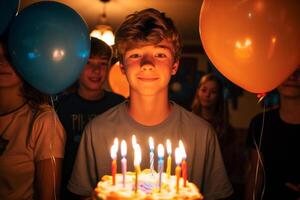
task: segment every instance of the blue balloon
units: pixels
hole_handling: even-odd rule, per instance
[[[0,35],[6,31],[9,24],[15,15],[16,14],[19,3],[19,0],[0,0]]]
[[[43,1],[31,5],[20,12],[14,20],[9,30],[8,43],[8,49],[12,60],[12,64],[24,79],[35,88],[47,94],[56,94],[64,90],[77,80],[89,56],[90,50],[90,40],[88,28],[84,20],[71,8],[61,3],[50,1]]]

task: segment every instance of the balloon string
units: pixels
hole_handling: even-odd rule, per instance
[[[261,197],[260,199],[262,200],[264,195],[266,182],[265,177],[265,169],[263,161],[261,155],[261,146],[264,129],[265,117],[266,107],[264,103],[263,109],[263,113],[262,124],[261,128],[260,137],[258,143],[258,145],[254,137],[253,135],[253,139],[257,153],[258,159],[256,164],[255,179],[254,187],[252,197],[253,200],[257,199],[256,198],[256,189],[258,180],[259,166],[260,165],[261,165],[262,171],[263,187],[261,193]]]
[[[53,171],[52,169],[53,181],[54,181],[53,185],[54,199],[55,200],[57,199],[56,194],[56,178],[55,174],[56,168],[56,162],[53,152],[53,144],[54,136],[56,133],[56,127],[57,123],[55,110],[53,109],[55,111],[51,112],[53,113],[54,127],[54,132],[51,137],[50,145],[49,149],[50,147],[50,155],[52,167]],[[51,104],[51,105],[54,109],[54,100],[53,96],[50,96]]]
[[[267,93],[259,93],[258,95],[257,93],[258,103],[259,103],[266,97]]]
[[[14,15],[17,16],[20,11],[21,4],[21,0],[19,0],[16,14]]]

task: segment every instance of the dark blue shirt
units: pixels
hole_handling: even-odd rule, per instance
[[[296,185],[300,184],[300,124],[289,124],[283,121],[280,117],[278,109],[267,112],[266,111],[261,144],[261,152],[263,156],[265,175],[265,189],[264,200],[284,199],[287,200],[295,200],[300,197],[299,192],[295,192],[284,185],[288,182],[292,183]],[[260,137],[263,119],[263,115],[261,114],[252,119],[249,129],[249,136],[247,142],[250,147],[255,148],[254,139],[257,145],[259,144],[259,139]]]
[[[106,111],[112,107],[124,101],[126,99],[122,96],[111,92],[105,91],[101,99],[92,101],[84,99],[76,93],[72,93],[67,95],[62,96],[58,101],[56,109],[60,120],[62,124],[65,129],[67,137],[65,149],[65,153],[63,165],[62,184],[62,194],[65,199],[71,196],[65,196],[68,191],[66,190],[66,186],[71,175],[77,152],[83,130],[87,123],[96,116]]]

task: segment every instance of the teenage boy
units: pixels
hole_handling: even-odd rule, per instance
[[[248,170],[246,176],[245,200],[260,199],[270,200],[275,199],[296,200],[300,200],[300,165],[299,161],[300,143],[300,65],[278,88],[280,103],[279,107],[257,115],[252,119],[248,131],[249,134],[247,140],[249,161],[248,166]],[[259,159],[263,162],[262,164]]]
[[[107,76],[108,67],[109,67],[112,55],[112,49],[104,42],[98,39],[91,37],[91,51],[90,56],[79,78],[77,91],[64,96],[58,101],[57,112],[59,117],[66,131],[67,136],[67,140],[65,148],[65,154],[63,166],[62,186],[62,190],[61,192],[63,199],[74,199],[75,197],[71,196],[66,187],[72,171],[81,137],[84,127],[91,119],[125,100],[122,96],[116,94],[102,89]]]
[[[132,134],[136,134],[137,142],[141,145],[142,153],[141,169],[149,168],[149,150],[148,137],[152,136],[156,145],[160,143],[165,145],[166,139],[171,139],[173,146],[173,152],[179,140],[183,141],[187,153],[188,173],[188,180],[197,184],[207,200],[224,198],[232,194],[232,188],[227,176],[224,166],[215,132],[207,122],[181,107],[175,103],[168,100],[168,84],[172,75],[176,73],[179,65],[180,45],[179,35],[171,19],[155,9],[147,9],[128,16],[122,24],[116,34],[116,45],[118,52],[122,71],[127,77],[130,87],[130,99],[118,105],[101,115],[93,119],[86,127],[81,142],[72,174],[68,187],[71,191],[85,197],[91,196],[94,188],[103,175],[111,173],[111,165],[110,148],[115,137],[126,140],[128,147],[127,161],[129,170],[133,171],[133,151],[130,145]]]

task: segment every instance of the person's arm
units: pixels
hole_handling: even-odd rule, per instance
[[[64,160],[61,158],[57,158],[54,160],[50,159],[40,160],[42,161],[37,161],[35,165],[35,196],[37,200],[54,200],[54,199],[58,200],[59,198],[60,185],[61,177],[62,161]]]
[[[261,163],[257,168],[258,160],[258,153],[255,149],[251,148],[249,151],[248,169],[247,169],[246,173],[245,190],[245,200],[253,200],[258,199],[259,195],[260,194],[261,194],[263,182],[262,170]],[[258,169],[258,173],[257,171]]]

